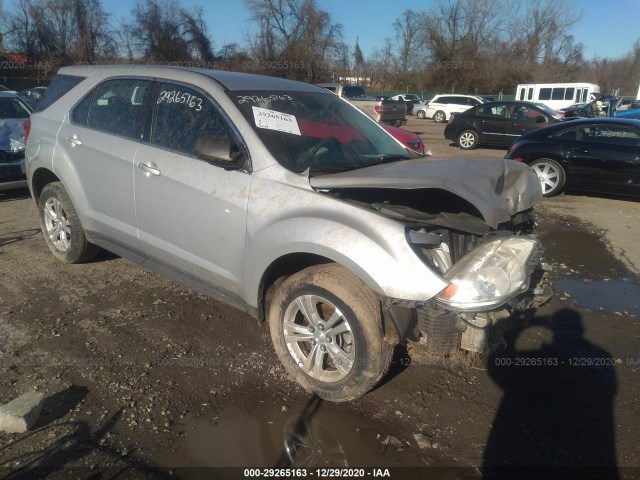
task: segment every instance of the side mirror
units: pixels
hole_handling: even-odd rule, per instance
[[[200,137],[196,139],[195,152],[195,157],[225,168],[241,168],[244,158],[240,151],[231,151],[232,144],[227,137]]]
[[[543,123],[547,122],[546,116],[540,115],[536,117],[536,123]]]

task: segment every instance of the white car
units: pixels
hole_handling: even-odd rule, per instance
[[[418,118],[432,118],[435,122],[440,123],[446,122],[453,113],[461,113],[472,107],[485,103],[484,99],[478,96],[464,95],[445,94],[435,96],[425,105],[418,108],[415,113]]]

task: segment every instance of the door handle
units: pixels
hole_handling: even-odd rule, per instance
[[[143,171],[146,177],[150,177],[151,175],[158,176],[159,176],[161,172],[153,162],[147,162],[146,164],[142,163],[138,163],[136,167]]]
[[[77,135],[77,134],[72,135],[74,136],[67,136],[66,138],[67,140],[72,146],[73,147],[77,146],[82,145],[82,142]]]
[[[574,151],[578,153],[582,153],[584,154],[589,153],[589,150],[585,148],[581,147],[576,147],[575,146]]]

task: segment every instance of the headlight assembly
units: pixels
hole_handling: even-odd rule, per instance
[[[533,238],[511,236],[505,237],[497,236],[475,248],[464,256],[445,273],[444,278],[449,281],[449,285],[436,297],[436,301],[445,307],[463,310],[489,310],[505,303],[528,288],[530,271],[528,266],[530,258],[538,242]]]

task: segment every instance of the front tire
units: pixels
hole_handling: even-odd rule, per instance
[[[86,237],[76,211],[63,185],[59,182],[53,182],[45,186],[41,193],[39,200],[39,208],[41,227],[47,245],[53,255],[58,259],[66,263],[79,263],[87,261],[95,257],[99,250],[97,246],[89,242]]]
[[[446,120],[446,114],[442,111],[438,111],[434,114],[433,119],[436,123],[444,123]]]
[[[476,149],[479,143],[479,139],[478,135],[475,131],[471,130],[465,130],[459,134],[458,139],[458,144],[460,148],[466,150]]]
[[[416,113],[417,118],[422,119],[426,118],[426,114],[425,110],[418,110],[417,115]]]
[[[539,178],[541,185],[544,198],[545,197],[552,197],[558,195],[563,190],[566,180],[566,175],[562,166],[557,161],[550,159],[545,158],[541,159],[538,159],[530,163],[530,166]]]
[[[288,374],[306,390],[326,400],[338,402],[352,400],[361,396],[373,388],[388,370],[394,346],[383,338],[379,298],[365,283],[338,264],[325,264],[307,268],[291,276],[275,287],[268,310],[268,317],[272,340],[277,354]]]

